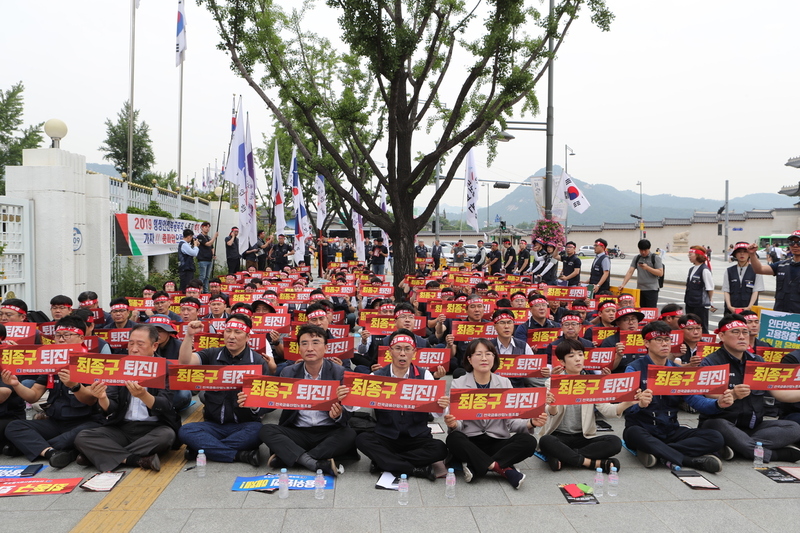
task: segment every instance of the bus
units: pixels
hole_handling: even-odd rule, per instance
[[[786,250],[789,245],[789,234],[771,234],[773,235],[761,236],[758,239],[758,248],[757,256],[761,259],[767,259],[767,254],[765,250],[768,245],[778,247],[782,250]]]

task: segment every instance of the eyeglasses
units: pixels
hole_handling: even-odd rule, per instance
[[[749,336],[749,331],[746,329],[732,329],[727,331],[729,333],[736,336]]]
[[[415,348],[412,346],[402,346],[396,345],[391,347],[392,352],[403,353],[410,353],[414,352]]]
[[[70,337],[75,336],[80,336],[80,335],[73,333],[55,333],[53,337],[57,340],[65,340]]]
[[[51,305],[51,310],[66,310],[71,308],[70,306],[64,305]]]
[[[789,246],[800,246],[800,240],[793,240],[789,242]]]
[[[661,344],[669,344],[671,341],[670,337],[662,336],[664,337],[655,337],[650,340]]]

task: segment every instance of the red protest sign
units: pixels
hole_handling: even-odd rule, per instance
[[[670,333],[670,344],[671,346],[670,353],[675,354],[681,354],[681,347],[683,343],[684,337],[684,330],[672,330]]]
[[[756,346],[756,354],[762,357],[767,363],[780,363],[785,355],[795,350],[788,348],[776,348],[761,346]]]
[[[648,370],[647,385],[654,395],[686,395],[721,394],[728,388],[729,366],[723,365],[696,367],[680,367],[649,365]]]
[[[571,302],[577,299],[586,299],[588,296],[588,289],[585,287],[574,286],[570,287],[552,286],[546,286],[545,295],[549,301]]]
[[[227,318],[221,318],[217,318],[201,319],[201,323],[202,322],[208,325],[208,327],[203,329],[206,331],[212,331],[220,332],[224,331],[225,327],[225,323],[227,322]]]
[[[280,305],[289,304],[300,304],[309,303],[310,299],[310,294],[311,290],[306,290],[299,292],[285,290],[280,292],[278,296],[278,302]]]
[[[612,327],[591,327],[592,337],[592,342],[598,347],[605,339],[614,335],[619,331],[618,328]]]
[[[450,350],[446,348],[418,348],[412,361],[414,365],[434,371],[440,366],[443,366],[446,370],[449,369],[451,354]],[[392,358],[388,346],[378,346],[378,362],[382,367],[392,363]]]
[[[94,331],[95,335],[103,339],[113,348],[123,348],[127,347],[130,332],[130,328],[116,328],[112,329],[95,329]]]
[[[73,490],[84,480],[81,476],[77,478],[47,479],[45,478],[25,478],[21,479],[7,478],[0,479],[0,496],[46,495],[70,493]]]
[[[329,296],[344,297],[348,298],[352,297],[356,295],[356,285],[341,285],[327,284],[322,287],[322,289],[325,295]]]
[[[444,314],[446,318],[457,319],[463,319],[467,317],[467,302],[443,301],[445,302],[429,302],[428,311],[431,316],[435,318],[443,314]]]
[[[495,373],[502,376],[510,378],[515,377],[543,377],[541,369],[546,368],[546,354],[534,354],[532,355],[499,355],[500,359],[498,367]]]
[[[702,358],[712,354],[720,349],[720,344],[714,343],[698,342],[696,346],[696,354]]]
[[[344,359],[351,358],[353,354],[354,344],[354,337],[347,337],[340,339],[328,339],[326,346],[325,358],[330,358],[334,357]],[[300,355],[299,346],[295,337],[287,337],[283,339],[284,353],[284,358],[287,360],[296,361],[302,359]]]
[[[642,355],[647,353],[647,349],[644,345],[644,341],[640,331],[620,331],[620,342],[625,345],[623,353],[628,354]]]
[[[458,420],[480,420],[526,418],[536,418],[544,411],[547,393],[546,388],[514,388],[510,389],[453,389],[450,393],[450,414],[454,415]]]
[[[204,349],[222,347],[225,345],[222,334],[199,333],[194,336],[194,340],[193,351],[197,352]]]
[[[593,348],[585,351],[584,370],[590,371],[599,370],[611,367],[616,356],[616,347],[608,347],[606,348]]]
[[[374,315],[367,318],[361,325],[372,335],[387,335],[395,331],[395,320],[393,316],[385,315]]]
[[[170,390],[236,390],[242,388],[244,377],[261,375],[262,370],[261,365],[235,365],[225,366],[203,365],[173,365],[168,368]]]
[[[545,347],[557,339],[561,334],[561,329],[557,328],[547,328],[545,329],[529,329],[527,335],[527,343],[534,351]]]
[[[144,387],[164,388],[167,364],[166,359],[160,357],[144,356],[118,356],[102,354],[90,354],[71,354],[69,368],[71,380],[81,383],[91,383],[97,381],[102,381],[109,385],[123,385],[128,381],[133,381]]]
[[[50,338],[54,338],[53,337],[55,333],[55,328],[56,322],[55,321],[51,322],[47,322],[37,323],[36,327],[41,333],[41,334]]]
[[[792,364],[766,363],[767,362],[746,361],[745,368],[744,384],[749,385],[752,390],[769,390],[800,389],[800,366]]]
[[[328,331],[330,332],[334,339],[339,339],[344,338],[349,336],[349,325],[329,324]]]
[[[438,404],[438,399],[445,395],[446,383],[438,380],[406,379],[361,374],[352,372],[345,372],[344,383],[351,391],[342,402],[343,405],[393,410],[432,412],[441,412],[442,408]]]
[[[23,322],[8,322],[4,324],[6,331],[6,341],[12,340],[18,344],[37,344],[35,342],[37,331],[35,323]]]
[[[69,355],[75,351],[76,345],[50,345],[46,346],[34,345],[16,345],[0,349],[0,364],[3,370],[8,370],[17,375],[42,374],[54,374],[69,365]]]
[[[370,285],[366,285],[359,288],[359,294],[364,297],[391,297],[394,293],[394,289],[392,285],[384,285],[378,286]]]
[[[441,297],[441,292],[437,290],[419,290],[416,294],[416,298],[418,302],[423,303],[429,302],[433,300],[439,300]]]
[[[262,355],[266,353],[267,349],[267,341],[266,334],[253,334],[251,333],[249,337],[247,342],[251,349]]]
[[[337,400],[337,389],[340,383],[333,380],[315,380],[260,376],[246,376],[244,380],[243,391],[247,396],[244,406],[250,408],[270,408],[296,410],[311,410],[328,411]]]
[[[639,386],[639,375],[635,373],[627,373],[623,374],[612,374],[604,376],[574,375],[551,375],[551,386],[550,390],[555,396],[555,405],[574,405],[586,403],[599,403],[632,401]]]
[[[452,332],[456,341],[470,341],[477,338],[491,338],[496,337],[497,334],[493,324],[488,322],[464,322],[454,321],[452,324]]]

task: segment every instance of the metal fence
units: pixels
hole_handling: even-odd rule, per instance
[[[34,302],[33,271],[34,261],[31,235],[33,235],[33,219],[30,200],[20,200],[4,197],[0,207],[0,245],[4,246],[3,252],[0,256],[0,300],[12,297],[20,298],[27,302]]]

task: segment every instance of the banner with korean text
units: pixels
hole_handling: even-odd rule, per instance
[[[800,365],[771,363],[766,363],[751,361],[746,361],[745,368],[744,384],[749,385],[752,390],[769,390],[800,389]]]
[[[361,374],[352,372],[345,372],[344,383],[351,391],[341,404],[350,406],[394,410],[432,412],[442,412],[442,408],[438,404],[438,399],[445,395],[446,382],[437,380],[405,379]]]
[[[800,314],[795,314],[782,312],[771,310],[762,310],[760,316],[760,326],[758,338],[776,348],[800,349]]]
[[[30,345],[16,345],[0,349],[0,366],[4,370],[10,370],[14,375],[33,374],[54,374],[69,365],[69,355],[74,352],[76,345],[50,345],[46,346]]]
[[[0,496],[48,495],[71,493],[83,480],[82,476],[77,478],[64,478],[58,479],[32,478],[12,479],[8,478],[0,479]]]
[[[224,366],[202,365],[169,365],[169,390],[237,390],[243,387],[245,376],[254,376],[261,375],[262,369],[261,365],[236,365]]]
[[[133,381],[144,387],[164,388],[167,371],[167,360],[161,357],[137,356],[125,356],[85,353],[87,354],[71,354],[69,368],[71,380],[80,383],[92,383],[96,381],[102,381],[109,385],[123,385],[128,381]]]
[[[633,400],[639,385],[639,376],[634,373],[626,373],[622,374],[612,374],[605,376],[573,375],[552,375],[550,390],[555,397],[555,405],[573,405],[585,403],[601,403],[631,401]]]
[[[536,418],[544,411],[547,393],[546,388],[513,388],[511,389],[454,389],[450,391],[450,413],[460,420],[478,420],[524,418]]]
[[[696,367],[680,367],[649,365],[648,370],[647,387],[656,395],[688,395],[721,394],[728,388],[729,366],[723,365]]]
[[[246,376],[244,380],[243,391],[247,396],[244,406],[250,408],[266,408],[300,410],[311,410],[328,411],[337,400],[337,389],[341,383],[333,380],[315,380],[259,376]]]
[[[447,370],[450,366],[451,353],[449,349],[445,348],[417,348],[414,358],[411,362],[416,366],[434,371],[441,365]],[[388,346],[378,346],[378,362],[382,367],[392,363],[392,358]]]
[[[179,242],[183,241],[183,233],[184,229],[190,229],[196,234],[200,232],[200,221],[176,220],[153,216],[120,213],[115,215],[116,254],[123,256],[150,256],[176,253]]]
[[[495,373],[502,376],[510,378],[515,377],[543,377],[542,373],[542,369],[547,367],[546,359],[548,355],[544,354],[523,355],[499,355],[500,359],[498,367]]]

